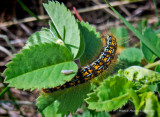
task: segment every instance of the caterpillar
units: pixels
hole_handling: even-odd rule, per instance
[[[92,79],[100,74],[105,70],[107,69],[110,64],[112,59],[114,58],[117,47],[117,45],[116,38],[112,35],[109,34],[108,36],[107,34],[102,37],[103,38],[105,39],[105,44],[99,55],[97,59],[92,62],[88,65],[85,66],[78,69],[77,73],[71,80],[60,86],[54,87],[56,88],[51,88],[43,89],[41,90],[45,93],[51,93],[55,91],[62,90],[66,88],[69,88],[73,86],[77,86],[76,85],[84,83]]]

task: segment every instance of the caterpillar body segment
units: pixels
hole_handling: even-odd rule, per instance
[[[84,83],[92,79],[100,74],[105,70],[107,69],[114,57],[116,52],[117,46],[116,38],[112,35],[103,35],[105,36],[101,37],[105,39],[105,44],[98,58],[92,62],[90,64],[80,68],[75,76],[71,80],[60,86],[54,87],[56,88],[51,88],[43,89],[43,92],[46,93],[51,93],[55,91],[62,90],[66,88],[73,87],[71,86],[76,86],[76,85]]]

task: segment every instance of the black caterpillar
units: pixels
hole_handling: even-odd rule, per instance
[[[112,59],[114,58],[117,47],[117,45],[116,38],[112,35],[103,35],[105,36],[101,37],[105,39],[105,45],[102,50],[101,53],[97,59],[90,63],[90,64],[80,68],[77,73],[71,80],[60,86],[54,87],[56,88],[51,88],[43,89],[43,92],[47,93],[51,93],[55,91],[62,90],[66,88],[73,87],[71,86],[76,86],[76,85],[84,83],[92,79],[100,74],[105,70],[107,69],[110,64]]]

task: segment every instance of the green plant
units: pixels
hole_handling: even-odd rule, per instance
[[[31,35],[23,49],[11,59],[12,61],[6,65],[8,67],[3,74],[6,76],[5,83],[9,83],[8,86],[26,90],[27,89],[33,90],[35,89],[52,88],[63,84],[67,81],[71,80],[77,72],[78,68],[74,60],[79,59],[82,66],[86,65],[94,59],[95,59],[102,47],[102,45],[99,33],[87,23],[76,21],[74,18],[64,5],[57,2],[49,2],[48,4],[44,4],[44,6],[51,19],[49,22],[50,29],[42,28],[42,30]],[[134,104],[136,111],[136,115],[141,110],[153,117],[160,116],[160,104],[154,92],[160,92],[159,88],[160,74],[159,66],[155,67],[157,72],[141,67],[133,66],[120,71],[112,76],[110,76],[105,81],[101,80],[103,76],[98,76],[94,82],[89,82],[52,93],[41,93],[40,97],[37,100],[38,109],[44,116],[49,117],[69,115],[71,113],[73,113],[83,104],[84,100],[88,104],[88,108],[92,110],[108,112],[120,108],[130,100]],[[141,39],[141,48],[129,48],[123,51],[119,56],[119,60],[126,62],[128,66],[134,65],[138,65],[142,66],[141,61],[144,57],[151,67],[156,66],[154,63],[155,59],[159,57],[160,47],[159,38],[151,28],[145,28],[144,34],[137,30],[130,24],[112,8],[120,17],[136,36]],[[62,70],[73,70],[73,74],[66,75],[61,73]],[[128,35],[125,29],[121,28],[117,31],[117,35],[124,32]],[[96,116],[109,116],[103,112]],[[93,115],[90,112],[86,111],[85,114]],[[155,37],[153,42],[150,37]],[[152,112],[147,111],[149,108]]]

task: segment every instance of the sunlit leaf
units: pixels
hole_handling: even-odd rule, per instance
[[[9,67],[5,70],[4,74],[6,77],[5,82],[10,84],[8,85],[14,87],[21,89],[32,89],[39,88],[37,89],[53,87],[63,84],[73,78],[77,71],[77,65],[73,62],[73,58],[70,52],[66,47],[53,43],[43,43],[45,44],[41,44],[33,46],[32,47],[31,45],[29,49],[23,49],[21,53],[16,54],[14,58],[12,58],[12,62],[11,62],[6,66]],[[61,73],[61,70],[73,70],[73,74],[66,75]]]
[[[100,86],[92,93],[88,94],[88,99],[87,97],[86,101],[89,105],[88,108],[91,109],[95,109],[97,111],[108,111],[115,110],[121,107],[127,102],[130,97],[128,94],[127,90],[133,87],[133,83],[129,81],[125,78],[118,76],[113,76],[115,77],[110,77],[103,82],[101,86]]]
[[[79,50],[80,44],[80,32],[78,28],[78,25],[74,17],[69,10],[65,7],[63,3],[61,4],[58,2],[53,2],[49,1],[48,4],[44,4],[44,7],[51,19],[52,23],[50,21],[50,28],[53,33],[56,31],[56,34],[57,32],[59,38],[63,41],[70,50],[75,58],[77,55]],[[54,30],[54,31],[52,30],[53,28]]]

